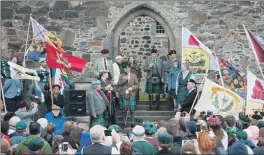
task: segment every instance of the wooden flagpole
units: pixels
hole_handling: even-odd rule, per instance
[[[1,88],[1,92],[3,101],[4,107],[5,112],[7,112],[5,100],[3,88],[2,78],[0,78]],[[0,110],[1,110],[1,109],[0,108]]]
[[[26,67],[26,65],[25,61],[27,48],[29,35],[30,24],[31,26],[30,22],[31,24],[31,20],[29,19],[28,29],[26,41],[25,50],[23,64],[23,66]],[[30,13],[30,17],[31,19],[31,15]]]
[[[52,87],[52,83],[51,72],[51,68],[49,68],[49,80],[50,90],[51,96],[52,106],[54,103],[53,98]]]
[[[257,61],[258,66],[260,71],[263,78],[264,80],[264,75],[261,68],[259,60],[257,55],[253,44],[250,36],[244,24],[243,25],[244,29],[246,33],[246,35],[248,39],[250,45],[252,49],[254,55]]]
[[[206,77],[207,77],[208,73],[209,70],[207,69],[202,81],[200,86],[198,90],[192,105],[190,111],[189,112],[189,116],[191,112],[198,97],[199,93],[200,92],[203,85]]]

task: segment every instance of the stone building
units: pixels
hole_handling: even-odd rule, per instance
[[[256,61],[250,48],[242,25],[244,24],[250,29],[264,37],[264,2],[250,1],[191,1],[177,0],[175,1],[91,1],[87,2],[71,1],[54,1],[50,2],[44,1],[1,1],[1,15],[2,35],[1,40],[2,44],[1,49],[3,58],[9,58],[14,54],[19,55],[22,61],[24,55],[30,14],[35,19],[48,30],[59,36],[64,41],[63,48],[69,53],[73,55],[85,58],[89,61],[91,66],[100,53],[101,49],[106,48],[110,50],[112,58],[119,54],[126,56],[135,55],[140,64],[144,64],[144,60],[149,56],[150,49],[154,46],[162,52],[158,53],[165,58],[169,49],[177,49],[179,57],[181,54],[181,26],[185,26],[201,41],[212,50],[216,51],[217,56],[221,58],[231,59],[236,65],[240,65],[245,68],[249,62],[249,68],[253,71],[258,71]],[[32,37],[32,29],[30,26],[28,46]],[[79,77],[81,74],[72,72],[71,78]],[[33,62],[28,62],[28,66],[34,67],[38,64]]]

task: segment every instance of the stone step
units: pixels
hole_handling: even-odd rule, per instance
[[[174,116],[176,113],[177,112],[171,111],[136,111],[135,114],[135,116]]]
[[[172,110],[173,106],[174,105],[168,105],[170,104],[166,105],[160,104],[159,107],[160,107],[160,111],[168,111]],[[148,111],[149,107],[149,105],[137,105],[136,107],[136,111]],[[155,109],[156,107],[156,106],[154,103],[152,106],[152,109]]]
[[[167,121],[172,118],[174,117],[174,115],[172,116],[136,116],[142,118],[144,122],[145,121],[158,122],[159,120],[163,120]],[[117,123],[122,123],[123,119],[122,116],[118,116],[117,119]],[[131,118],[129,116],[127,119],[128,122],[131,122]]]
[[[162,105],[173,104],[171,100],[166,100],[168,101],[160,101],[161,106]],[[150,105],[150,101],[138,101],[140,102],[136,105]],[[153,101],[153,104],[155,104],[155,101]]]

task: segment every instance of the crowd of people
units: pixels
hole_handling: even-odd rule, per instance
[[[224,117],[203,112],[196,112],[194,116],[190,117],[188,113],[180,112],[176,112],[175,117],[168,120],[161,120],[156,123],[147,121],[140,120],[136,122],[130,131],[124,132],[120,126],[113,124],[107,128],[101,125],[94,124],[89,130],[81,125],[74,117],[65,117],[63,113],[58,106],[53,105],[50,114],[48,113],[45,118],[41,118],[36,121],[29,121],[30,117],[24,117],[11,112],[6,113],[1,120],[1,154],[14,155],[61,154],[74,154],[78,155],[95,154],[120,154],[122,155],[155,154],[159,155],[164,154],[212,154],[216,155],[229,154],[264,154],[264,120],[260,115],[254,114],[251,119],[248,116],[240,114],[240,116],[228,115]]]

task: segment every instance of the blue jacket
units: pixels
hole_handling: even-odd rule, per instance
[[[7,98],[11,99],[17,96],[20,96],[22,93],[23,89],[23,85],[22,80],[7,79],[4,84],[3,86],[4,96]]]
[[[171,68],[168,74],[168,91],[171,91],[171,89],[175,89],[176,87],[176,83],[177,77],[180,72],[180,69],[178,68],[173,68],[175,67]]]
[[[47,119],[49,123],[53,123],[56,127],[54,133],[54,135],[58,135],[63,133],[64,125],[64,124],[66,121],[65,117],[64,117],[63,113],[60,112],[59,117],[57,118],[55,118],[52,112],[50,112],[46,114],[45,118]]]
[[[26,140],[26,134],[17,132],[16,131],[13,135],[12,133],[12,137],[9,139],[12,141],[12,145],[15,145],[21,143],[25,138]]]

